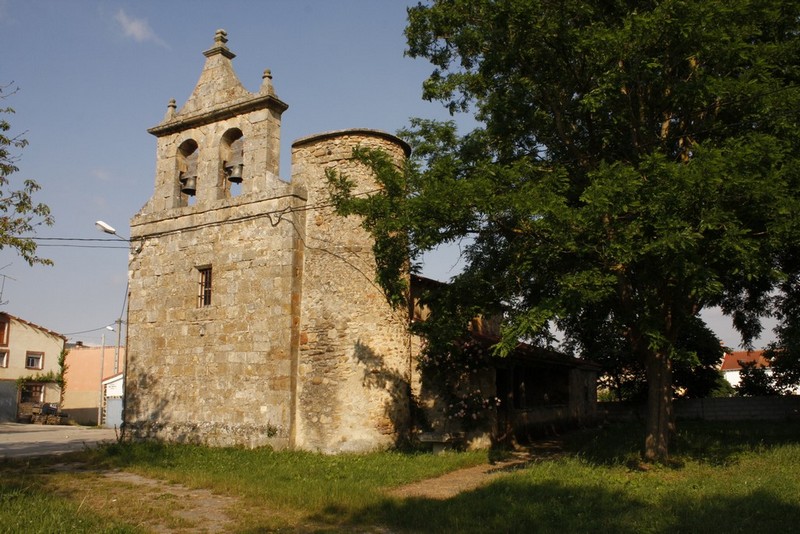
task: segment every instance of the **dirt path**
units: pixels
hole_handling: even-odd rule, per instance
[[[196,489],[123,471],[96,471],[84,465],[67,463],[52,466],[52,491],[81,501],[80,507],[90,508],[117,518],[150,532],[165,533],[215,533],[228,532],[236,527],[238,516],[243,511],[241,501],[235,497],[216,494],[206,489]],[[397,498],[421,498],[441,500],[451,498],[462,492],[473,490],[506,473],[561,454],[561,442],[556,440],[538,442],[531,447],[511,453],[505,459],[455,471],[433,479],[428,479],[390,490],[386,495]],[[312,525],[303,525],[313,531]],[[326,525],[315,525],[321,529]]]
[[[484,464],[454,471],[433,479],[424,480],[390,490],[389,495],[396,497],[405,498],[415,497],[442,500],[450,498],[462,492],[472,490],[485,484],[504,473],[526,466],[532,460],[527,453],[515,453],[508,459],[488,464]]]
[[[112,471],[102,474],[106,479],[110,479],[116,484],[122,484],[146,490],[139,495],[155,494],[155,499],[170,502],[168,517],[154,516],[142,518],[140,525],[154,532],[165,533],[189,531],[193,532],[218,533],[230,531],[235,523],[230,516],[239,502],[237,498],[215,494],[206,489],[192,489],[182,485],[168,483],[162,480],[152,479],[135,474],[121,471]],[[165,495],[170,497],[165,500]]]
[[[557,440],[548,440],[538,442],[529,448],[514,452],[506,459],[459,470],[448,473],[439,477],[420,481],[393,489],[388,494],[395,497],[406,498],[416,497],[442,500],[454,497],[462,492],[475,489],[488,483],[495,478],[511,471],[523,468],[535,461],[555,457],[561,453],[561,442]]]
[[[80,463],[55,464],[44,469],[42,475],[48,477],[47,486],[51,492],[81,503],[77,509],[87,508],[150,532],[169,534],[186,533],[218,533],[229,532],[235,528],[237,515],[241,510],[241,501],[236,497],[217,494],[207,489],[190,487],[119,470],[97,470]]]
[[[101,472],[103,478],[113,483],[118,497],[104,503],[92,503],[96,506],[115,508],[134,498],[139,509],[146,509],[153,504],[161,508],[158,514],[144,514],[137,522],[138,526],[152,532],[165,533],[199,532],[210,533],[227,532],[236,525],[232,516],[238,508],[239,500],[234,497],[219,495],[204,489],[195,489],[122,471]],[[557,456],[561,453],[561,443],[555,440],[538,443],[532,447],[514,452],[502,460],[458,470],[433,479],[429,479],[396,488],[388,492],[389,496],[400,498],[423,498],[441,500],[451,498],[463,492],[475,489],[506,473],[523,468],[534,462]]]

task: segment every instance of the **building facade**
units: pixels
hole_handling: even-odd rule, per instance
[[[408,387],[412,367],[407,319],[398,316],[375,284],[372,242],[356,218],[339,218],[330,208],[326,170],[335,168],[358,182],[358,193],[376,188],[366,170],[354,162],[351,151],[358,146],[384,149],[400,164],[408,153],[408,145],[386,133],[364,129],[330,132],[303,138],[293,143],[291,182],[278,177],[281,116],[288,106],[276,96],[268,70],[258,93],[247,92],[235,74],[225,31],[218,31],[195,90],[179,111],[173,100],[162,123],[148,131],[157,137],[157,167],[154,194],[131,222],[130,286],[125,426],[135,436],[218,445],[275,446],[334,452],[368,450],[392,445],[409,428]]]
[[[106,389],[103,385],[104,381],[121,373],[124,367],[126,348],[118,346],[110,346],[92,347],[80,345],[69,348],[66,359],[67,367],[65,373],[65,380],[66,384],[60,409],[67,414],[70,421],[84,425],[101,425],[106,421],[107,400]]]
[[[6,313],[0,313],[0,421],[14,421],[30,415],[31,406],[42,403],[56,403],[60,402],[61,388],[58,383],[61,371],[59,359],[64,349],[65,337],[40,326]],[[19,379],[24,379],[23,383],[19,384]]]

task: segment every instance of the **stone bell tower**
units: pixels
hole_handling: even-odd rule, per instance
[[[262,84],[257,94],[250,93],[242,85],[233,69],[231,61],[235,56],[226,46],[227,38],[224,30],[218,30],[212,47],[203,53],[207,59],[199,80],[193,92],[180,111],[176,111],[175,101],[171,99],[163,123],[147,131],[158,138],[157,180],[152,209],[157,211],[187,206],[196,201],[200,204],[231,198],[238,183],[243,194],[269,189],[270,180],[278,176],[279,170],[281,114],[289,107],[275,95],[270,70],[264,71]]]
[[[162,122],[148,131],[157,138],[156,178],[153,195],[131,221],[132,249],[129,270],[128,357],[124,422],[135,437],[227,445],[292,447],[330,452],[372,449],[389,445],[404,432],[408,422],[408,385],[412,368],[405,320],[390,308],[374,282],[373,244],[356,219],[337,217],[328,200],[326,169],[345,171],[366,192],[376,188],[371,176],[351,158],[355,146],[382,148],[402,163],[409,147],[390,134],[364,129],[330,132],[302,138],[293,145],[291,182],[279,178],[281,114],[289,107],[275,95],[270,70],[264,71],[259,92],[247,92],[235,74],[225,31],[218,30],[195,89],[180,110],[172,99]]]

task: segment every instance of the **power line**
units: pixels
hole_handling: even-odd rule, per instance
[[[107,326],[103,326],[98,328],[87,330],[62,334],[65,336],[69,336],[81,334],[94,332],[107,329]]]
[[[129,247],[119,245],[119,241],[115,239],[105,238],[82,238],[60,237],[29,237],[13,236],[18,239],[24,239],[33,241],[37,243],[37,247],[43,247],[87,248],[106,249],[126,249]],[[94,244],[76,244],[84,242],[105,243],[114,243],[114,245]],[[49,242],[58,242],[56,243],[47,243]]]
[[[105,249],[127,249],[130,247],[124,246],[100,245],[91,245],[69,244],[37,244],[37,247],[43,247],[41,248],[52,247],[79,248]]]
[[[86,241],[109,242],[118,242],[118,239],[104,238],[82,238],[60,237],[34,237],[25,238],[21,237],[18,238],[24,239],[28,239],[36,241]]]

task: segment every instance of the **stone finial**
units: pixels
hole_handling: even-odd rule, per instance
[[[262,75],[262,83],[259,92],[262,94],[276,95],[272,84],[272,75],[270,69],[265,69]]]
[[[177,104],[176,106],[176,101],[173,97],[172,99],[170,99],[167,107],[167,111],[165,115],[164,120],[165,121],[171,120],[176,114]]]
[[[214,40],[214,44],[210,49],[205,51],[204,54],[207,58],[215,55],[220,54],[229,59],[233,59],[236,55],[228,49],[226,45],[228,41],[227,36],[227,32],[223,29],[218,29],[215,34]]]

